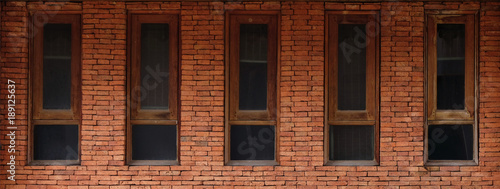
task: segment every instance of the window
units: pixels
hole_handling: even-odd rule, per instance
[[[227,58],[226,101],[226,163],[233,165],[273,165],[277,163],[276,156],[277,144],[276,140],[277,132],[277,63],[277,52],[278,17],[277,12],[239,12],[233,11],[228,14],[226,26],[228,59]]]
[[[476,94],[476,77],[477,27],[477,18],[476,14],[447,15],[431,12],[427,13],[427,53],[427,101],[426,148],[424,156],[426,163],[432,165],[461,164],[472,165],[477,164],[477,134],[476,109],[477,105]]]
[[[129,31],[129,53],[129,89],[130,115],[128,122],[127,136],[128,140],[127,157],[128,163],[132,165],[173,165],[178,163],[178,122],[177,106],[178,100],[178,43],[179,39],[178,32],[178,15],[172,14],[165,15],[141,14],[131,14],[128,19],[131,21]]]
[[[36,165],[66,165],[79,164],[79,145],[80,117],[81,81],[80,73],[81,51],[81,36],[80,15],[73,14],[67,15],[50,15],[47,23],[33,22],[32,33],[34,37],[31,43],[31,70],[32,78],[31,82],[32,98],[32,120],[30,129],[32,150],[30,156],[31,164]],[[33,18],[37,19],[40,15],[34,13]]]
[[[326,87],[327,105],[325,122],[325,164],[330,165],[376,165],[378,157],[378,66],[379,55],[378,51],[379,41],[377,37],[378,28],[377,15],[370,12],[358,12],[346,14],[342,12],[332,12],[327,13],[327,57],[326,74],[327,78]]]

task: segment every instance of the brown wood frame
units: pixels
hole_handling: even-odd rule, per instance
[[[230,89],[234,89],[229,91],[230,95],[230,121],[241,120],[276,120],[276,82],[277,42],[277,19],[275,16],[263,15],[232,15],[229,19],[230,24],[232,27],[230,31],[229,48],[230,57],[229,59],[230,65],[229,69],[230,71],[229,75],[230,79]],[[234,90],[239,88],[239,32],[240,28],[238,26],[241,24],[267,24],[269,33],[268,54],[268,86],[267,97],[268,101],[267,110],[239,110],[239,90]]]
[[[127,128],[127,149],[126,160],[129,165],[179,165],[179,130],[178,117],[179,108],[178,104],[179,88],[179,57],[180,52],[179,45],[180,38],[179,33],[179,11],[134,11],[128,13],[128,38],[127,42],[128,46],[128,73],[127,71],[128,84],[127,95],[128,99]],[[142,23],[168,23],[169,25],[169,76],[169,109],[161,110],[144,110],[140,108],[140,102],[133,99],[140,99],[140,90],[133,89],[140,89],[140,67],[141,57],[140,53],[141,47],[141,32],[140,27]],[[176,125],[177,135],[177,139],[176,144],[177,148],[175,160],[132,160],[132,125],[144,125]]]
[[[279,132],[277,119],[278,115],[277,106],[279,102],[278,96],[279,60],[278,51],[279,53],[279,11],[227,11],[226,14],[225,32],[226,66],[225,123],[225,164],[230,165],[277,165],[278,160]],[[268,24],[268,75],[267,110],[239,110],[239,24]],[[270,125],[275,126],[275,147],[274,160],[230,160],[230,131],[231,125],[252,125],[261,126]]]
[[[379,31],[379,14],[372,11],[327,11],[326,18],[327,27],[325,27],[326,38],[325,43],[326,48],[325,81],[326,90],[325,91],[325,104],[328,106],[325,108],[324,151],[324,161],[325,165],[378,165],[379,159],[379,124],[378,120],[379,94],[379,80],[378,76],[379,70],[379,37],[377,32]],[[337,106],[338,96],[338,90],[337,86],[338,80],[338,66],[338,34],[338,24],[370,24],[373,23],[375,33],[365,35],[371,42],[367,43],[366,52],[366,110],[338,110]],[[329,136],[330,125],[370,125],[374,126],[374,160],[329,160],[330,149]]]
[[[424,161],[426,165],[478,165],[478,132],[477,124],[478,92],[478,87],[477,83],[478,79],[477,71],[478,63],[478,36],[479,20],[477,11],[460,11],[438,10],[426,10],[426,25],[425,40],[426,54],[425,58],[426,64],[426,119],[424,141]],[[436,45],[437,25],[442,23],[453,24],[465,24],[465,83],[464,110],[437,110],[437,49]],[[428,160],[428,125],[443,125],[445,124],[469,124],[473,126],[473,160]]]
[[[130,75],[131,89],[130,93],[131,95],[131,120],[177,120],[177,91],[178,76],[177,72],[178,66],[178,45],[179,47],[178,38],[178,15],[174,14],[168,15],[136,14],[131,14],[131,47],[130,54],[131,70],[136,70]],[[140,99],[140,90],[133,90],[136,89],[140,89],[141,85],[140,84],[140,73],[141,67],[140,63],[141,59],[140,47],[141,43],[140,23],[165,23],[169,24],[170,36],[169,44],[170,50],[169,70],[174,70],[169,76],[169,110],[145,110],[140,108],[140,101],[133,99]]]
[[[71,77],[71,108],[68,110],[51,110],[43,109],[43,30],[44,22],[42,26],[37,22],[32,22],[29,28],[29,32],[32,37],[29,42],[30,62],[30,82],[29,89],[33,92],[29,94],[29,115],[30,121],[28,127],[29,132],[28,165],[76,165],[80,164],[81,146],[79,138],[78,151],[78,160],[34,160],[33,134],[35,125],[64,125],[69,124],[78,126],[78,136],[80,136],[81,124],[81,44],[81,13],[72,11],[63,11],[51,13],[50,11],[41,13],[34,12],[30,16],[30,20],[32,20],[40,15],[47,18],[46,23],[63,23],[72,25],[72,32],[71,36],[72,40]]]
[[[436,15],[432,14],[427,16],[427,55],[428,97],[428,101],[427,106],[428,110],[427,114],[428,120],[474,120],[475,109],[474,106],[474,101],[465,100],[465,106],[463,110],[437,110],[437,101],[436,97],[437,93],[437,55],[436,42],[437,24],[445,23],[454,24],[465,24],[466,29],[465,42],[466,49],[465,54],[465,98],[471,97],[475,97],[474,92],[475,83],[474,78],[475,67],[474,66],[475,61],[474,54],[474,47],[475,43],[474,36],[474,15],[458,15],[454,16],[446,15]]]
[[[72,24],[72,44],[72,49],[71,70],[72,74],[71,91],[71,109],[67,110],[51,110],[43,109],[43,32],[44,34],[43,27],[37,27],[37,31],[34,35],[33,42],[33,78],[33,119],[38,120],[42,120],[44,119],[49,120],[60,119],[71,120],[78,119],[80,110],[78,107],[81,99],[79,94],[81,90],[80,89],[81,83],[80,79],[81,45],[81,32],[80,15],[53,15],[48,22],[52,24],[57,23]]]

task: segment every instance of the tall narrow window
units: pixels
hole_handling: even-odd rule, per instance
[[[32,92],[32,99],[33,115],[30,129],[32,150],[30,156],[31,164],[64,165],[79,164],[79,142],[81,85],[80,77],[81,47],[80,15],[50,15],[47,23],[42,23],[35,21],[31,31],[34,37],[32,43],[31,49],[32,53],[32,66],[31,73],[33,78],[31,88]],[[38,18],[38,14],[34,14],[33,19]]]
[[[172,165],[178,163],[178,123],[177,125],[178,113],[177,105],[178,99],[178,78],[177,74],[178,66],[178,15],[131,14],[129,49],[130,54],[129,81],[130,114],[128,128],[128,151],[127,155],[128,163],[132,165]]]
[[[345,14],[330,11],[327,15],[328,21],[328,30],[327,41],[328,49],[327,70],[327,112],[325,134],[326,138],[325,161],[327,165],[377,165],[378,139],[378,97],[377,93],[378,81],[377,77],[378,53],[377,20],[375,15],[362,12]]]
[[[426,146],[425,159],[428,164],[470,164],[472,165],[477,163],[477,147],[476,98],[476,58],[477,42],[476,17],[474,14],[454,15],[442,15],[431,13],[427,15],[427,103]]]
[[[276,92],[277,84],[277,37],[278,31],[277,14],[273,12],[262,14],[256,14],[252,12],[229,12],[226,27],[228,40],[227,48],[228,53],[227,70],[227,100],[226,133],[226,163],[233,165],[276,165],[276,147],[277,126],[276,117],[277,96]]]

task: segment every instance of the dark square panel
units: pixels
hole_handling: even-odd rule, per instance
[[[428,125],[428,160],[473,160],[473,125]]]
[[[141,24],[141,80],[140,78],[141,85],[141,109],[169,109],[169,52],[169,24]]]
[[[464,109],[465,97],[465,41],[465,24],[437,24],[437,30],[438,34],[437,39],[437,103],[437,109],[444,110],[456,110]]]
[[[177,160],[177,129],[175,125],[132,125],[132,160]]]
[[[267,93],[268,77],[267,79],[268,71],[267,69],[268,65],[267,59],[268,43],[268,26],[265,24],[242,24],[240,27],[240,50],[239,91],[239,109],[244,110],[267,110]]]
[[[72,79],[71,74],[71,24],[47,24],[44,26],[43,41],[43,109],[71,109],[71,83]]]
[[[368,125],[331,125],[330,128],[330,160],[374,160],[374,126]]]
[[[231,160],[275,160],[275,126],[263,126],[241,125],[231,125],[230,136]]]
[[[366,44],[365,25],[363,24],[339,24],[339,31],[338,66],[338,110],[366,110]],[[365,38],[359,37],[361,33]]]
[[[79,136],[78,125],[34,125],[34,160],[79,160],[78,153],[79,149],[78,146]]]

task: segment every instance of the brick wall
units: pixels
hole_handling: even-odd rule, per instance
[[[224,188],[338,188],[500,188],[500,3],[496,2],[424,2],[337,3],[333,2],[155,2],[87,1],[79,3],[9,1],[2,4],[1,12],[0,79],[0,121],[2,128],[0,137],[3,148],[0,153],[1,159],[0,188]],[[325,10],[372,10],[380,13],[380,156],[380,166],[323,166],[324,112]],[[424,11],[428,9],[457,10],[480,10],[479,75],[479,166],[424,166],[423,158],[424,146]],[[224,26],[225,10],[280,10],[279,93],[279,166],[224,166]],[[126,129],[126,113],[127,15],[128,11],[177,11],[180,16],[181,55],[180,76],[180,166],[129,166],[125,165]],[[49,10],[56,12],[78,12],[82,14],[82,103],[81,166],[26,166],[28,109],[28,29],[30,12]],[[8,181],[6,172],[8,155],[6,146],[9,142],[6,137],[6,79],[16,80],[17,112],[16,181]]]

